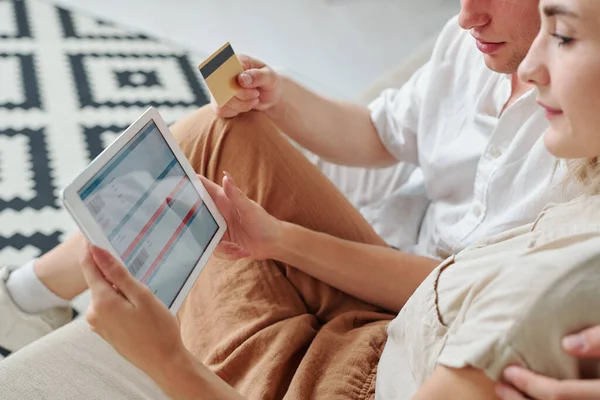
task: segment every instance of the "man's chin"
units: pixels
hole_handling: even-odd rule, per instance
[[[519,66],[522,59],[519,59],[519,57],[507,57],[500,54],[483,54],[484,60],[487,67],[491,70],[498,73],[505,74],[512,74],[517,72]]]
[[[495,72],[505,74],[509,74],[513,72],[506,61],[492,55],[484,55],[484,60],[487,67],[491,70]]]

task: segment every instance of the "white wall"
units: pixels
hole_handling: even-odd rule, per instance
[[[181,45],[208,55],[227,41],[231,42],[236,52],[254,55],[277,67],[282,67],[305,84],[329,94],[350,98],[362,92],[381,74],[393,68],[423,42],[437,33],[448,18],[458,11],[460,0],[204,0],[57,0],[56,2],[168,39]]]

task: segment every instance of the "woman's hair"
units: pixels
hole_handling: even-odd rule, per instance
[[[592,157],[594,158],[566,160],[567,170],[567,180],[574,180],[580,183],[583,187],[585,193],[592,195],[600,194],[600,157]]]

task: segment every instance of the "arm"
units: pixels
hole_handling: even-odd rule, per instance
[[[162,368],[162,372],[151,377],[168,396],[174,400],[195,400],[203,398],[218,400],[243,400],[243,397],[236,392],[222,380],[194,358],[191,354],[186,351],[173,358],[170,363]]]
[[[386,247],[353,242],[341,239],[322,233],[312,231],[294,224],[283,222],[279,237],[274,245],[270,257],[293,266],[312,276],[360,299],[397,313],[416,289],[438,264],[438,260],[406,253]]]
[[[222,187],[199,175],[199,177],[220,211],[226,220],[228,229],[218,248],[218,255],[231,259],[249,258],[261,260],[274,259],[290,265],[324,282],[358,298],[392,311],[398,312],[414,291],[431,271],[438,265],[439,261],[398,251],[387,247],[353,242],[309,230],[300,226],[278,220],[269,214],[258,204],[248,199],[235,185],[233,178],[226,171]]]
[[[324,158],[339,164],[369,167],[381,167],[391,165],[397,161],[387,150],[382,143],[372,121],[369,109],[364,106],[327,99],[312,92],[294,82],[289,78],[282,76],[260,61],[241,54],[239,58],[245,71],[238,76],[238,82],[242,89],[225,106],[219,107],[212,101],[219,117],[230,118],[251,110],[263,111],[278,128],[299,144]]]
[[[343,165],[369,167],[385,167],[398,162],[384,147],[372,121],[370,111],[367,107],[353,103],[331,100],[318,95],[297,84],[289,78],[281,77],[281,84],[284,91],[280,101],[265,112],[278,128],[292,139],[305,148],[332,162]]]
[[[490,400],[497,399],[494,389],[494,382],[486,376],[484,372],[480,370],[472,368],[453,369],[442,366],[438,366],[429,380],[424,384],[413,398],[413,400]]]
[[[498,396],[505,400],[522,400],[529,398],[537,400],[564,399],[600,399],[600,385],[598,380],[598,353],[592,350],[600,341],[600,331],[588,330],[582,335],[565,339],[560,347],[561,338],[577,329],[600,324],[600,299],[598,295],[600,258],[597,254],[598,242],[596,238],[577,243],[575,239],[561,246],[555,241],[551,246],[544,243],[545,250],[510,261],[489,280],[480,280],[472,289],[457,317],[445,319],[451,328],[437,359],[438,365],[457,368],[472,366],[485,371],[488,376],[497,381],[506,381],[515,387],[499,383],[496,388]],[[437,306],[442,318],[447,307],[442,300]],[[445,286],[443,273],[438,281],[438,288]],[[584,363],[575,357],[592,357]],[[597,380],[577,380],[587,376]],[[518,299],[517,308],[514,299]],[[523,396],[517,390],[527,394]]]

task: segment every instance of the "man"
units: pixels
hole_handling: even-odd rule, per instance
[[[325,99],[280,76],[259,61],[244,58],[245,72],[238,77],[243,90],[216,114],[231,120],[218,119],[206,108],[171,128],[198,173],[219,182],[225,169],[234,175],[241,188],[275,217],[307,227],[290,246],[289,264],[243,260],[232,262],[212,259],[179,314],[182,336],[191,352],[244,392],[270,398],[309,385],[316,395],[322,389],[310,374],[325,354],[336,361],[337,367],[328,366],[328,373],[337,373],[372,349],[376,359],[385,341],[384,325],[392,316],[383,310],[397,312],[440,259],[457,252],[475,241],[531,221],[547,202],[566,200],[575,195],[548,189],[554,171],[552,159],[539,139],[547,126],[530,85],[518,80],[516,70],[540,28],[537,0],[463,0],[460,17],[449,22],[441,35],[432,58],[400,91],[388,90],[368,108]],[[421,167],[427,196],[421,206],[426,209],[417,239],[398,252],[386,246],[387,237],[378,236],[342,195],[278,134],[273,124],[290,138],[327,160],[340,164],[381,168],[401,161]],[[14,332],[48,332],[65,320],[48,324],[48,305],[57,305],[85,289],[75,249],[82,238],[75,237],[24,269],[3,273],[6,282],[0,314],[13,333],[9,340],[1,339],[15,350],[26,344]],[[401,213],[364,216],[382,233],[391,224],[409,235],[422,215],[406,213],[409,198],[395,197],[393,209]],[[44,300],[28,304],[32,286],[44,293]],[[369,381],[362,370],[356,380]],[[33,317],[18,310],[31,311],[42,315]],[[347,389],[351,384],[342,379],[339,384]],[[353,349],[340,355],[340,349]]]

